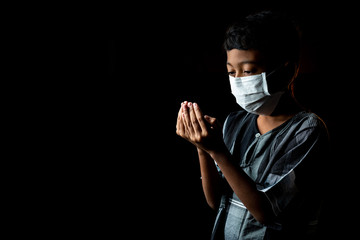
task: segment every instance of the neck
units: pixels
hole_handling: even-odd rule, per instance
[[[279,126],[291,118],[296,114],[302,110],[303,110],[296,101],[291,95],[288,91],[284,93],[279,102],[273,113],[269,116],[263,115],[259,115],[257,119],[257,122],[258,128],[261,134],[263,134]]]
[[[285,91],[285,92],[280,99],[278,103],[278,104],[273,112],[269,117],[273,117],[277,118],[279,117],[281,118],[285,116],[293,116],[297,113],[303,110],[303,109],[298,103],[292,96],[290,91]]]

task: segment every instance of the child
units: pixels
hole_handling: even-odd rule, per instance
[[[229,114],[222,129],[216,119],[203,114],[198,104],[184,101],[181,105],[177,121],[177,134],[190,142],[197,147],[202,179],[202,184],[206,200],[210,207],[218,211],[212,234],[212,239],[314,239],[323,196],[322,186],[324,179],[322,167],[328,153],[328,136],[325,124],[317,115],[303,110],[296,101],[293,92],[293,82],[297,75],[299,64],[299,42],[297,30],[285,16],[269,11],[263,11],[246,17],[241,23],[231,26],[227,32],[224,45],[227,55],[227,66],[232,94],[243,110]]]

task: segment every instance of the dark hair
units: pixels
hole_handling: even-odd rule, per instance
[[[268,10],[249,15],[239,22],[234,24],[227,30],[224,43],[224,48],[227,52],[232,49],[247,50],[251,49],[258,50],[270,61],[274,64],[277,63],[283,63],[287,61],[291,61],[295,63],[299,62],[299,35],[293,20],[283,13]]]

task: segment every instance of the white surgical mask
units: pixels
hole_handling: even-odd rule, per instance
[[[266,78],[266,72],[260,73],[262,74],[234,78],[236,77],[229,76],[230,84],[232,93],[235,97],[237,102],[242,108],[248,112],[260,115],[271,115],[277,105],[280,98],[284,92],[284,91],[277,92],[273,94],[269,94]]]

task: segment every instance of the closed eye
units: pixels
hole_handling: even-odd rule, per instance
[[[243,71],[243,75],[248,76],[248,75],[252,75],[257,73],[257,69],[253,69],[249,71]]]

